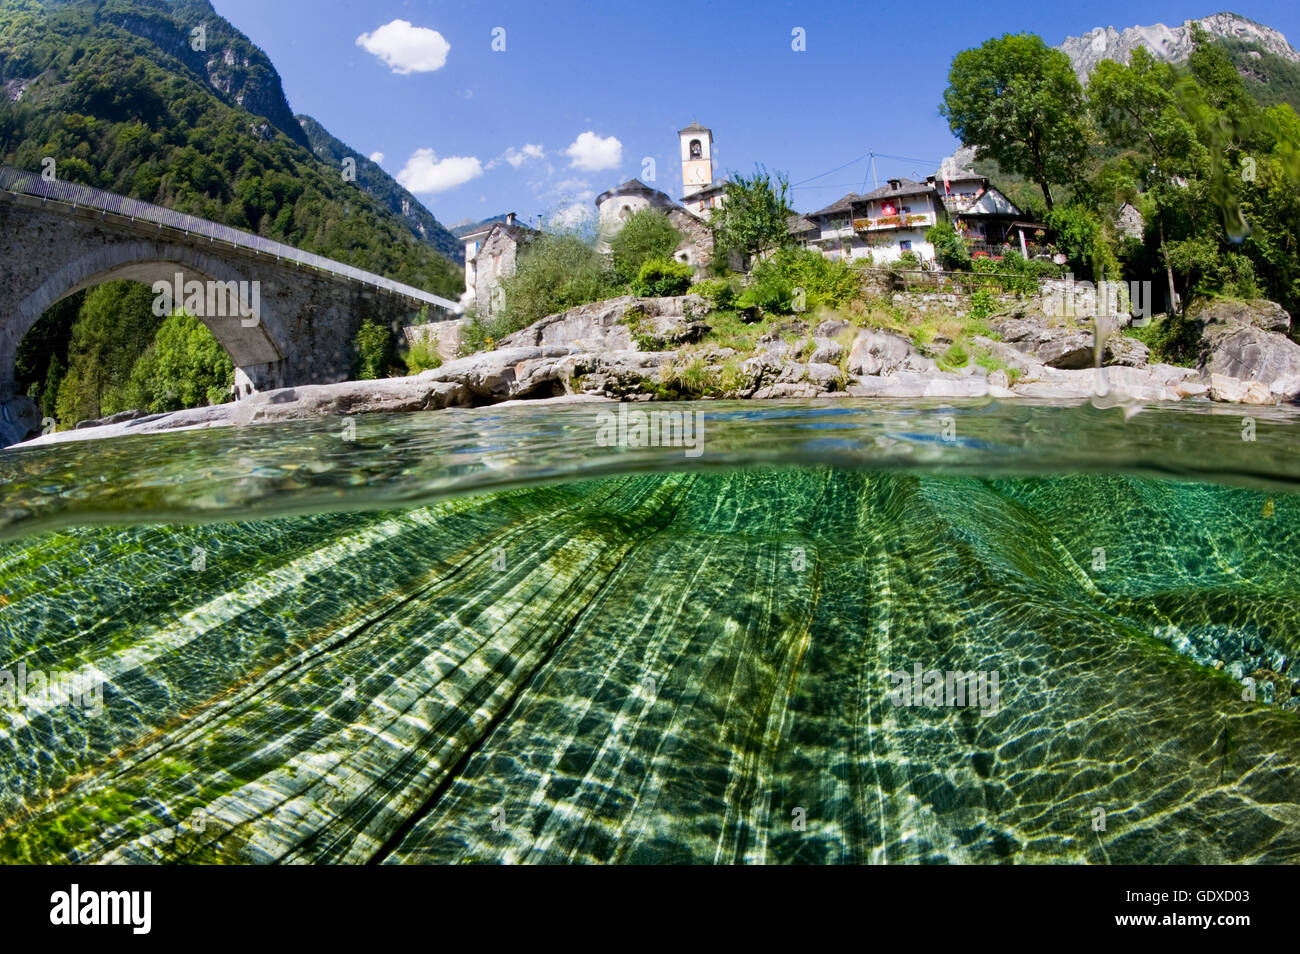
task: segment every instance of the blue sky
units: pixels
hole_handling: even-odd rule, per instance
[[[1220,11],[1172,2],[980,3],[711,2],[588,3],[527,0],[518,3],[434,2],[427,0],[212,0],[216,9],[271,56],[294,112],[310,114],[362,154],[382,153],[381,165],[402,180],[444,224],[514,210],[523,218],[575,219],[594,210],[593,195],[642,172],[646,157],[655,159],[656,186],[677,199],[682,185],[676,130],[695,119],[714,130],[716,172],[752,171],[756,162],[790,174],[795,208],[808,212],[873,183],[865,154],[875,151],[877,176],[925,177],[957,145],[938,112],[951,59],[959,51],[1006,32],[1033,31],[1053,45],[1098,26],[1171,25]],[[1300,41],[1300,6],[1292,0],[1235,0],[1233,11],[1279,30],[1294,42]],[[792,50],[794,28],[804,29],[806,50]]]

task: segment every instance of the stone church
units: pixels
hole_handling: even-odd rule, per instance
[[[644,208],[660,209],[684,237],[673,257],[700,270],[711,263],[714,249],[713,236],[707,218],[725,199],[726,181],[714,181],[711,130],[694,122],[678,132],[681,149],[683,195],[680,202],[634,178],[594,199],[598,212],[598,249],[609,252],[608,241],[631,215]],[[492,223],[461,237],[465,244],[465,291],[460,300],[464,307],[474,306],[480,315],[485,317],[501,306],[499,279],[514,273],[518,253],[541,233],[516,221],[514,213],[509,213],[504,222]]]
[[[708,266],[713,256],[713,236],[706,217],[725,199],[726,181],[715,182],[712,158],[712,131],[694,122],[678,131],[681,149],[683,196],[680,203],[637,179],[632,179],[598,196],[595,201],[599,218],[600,248],[608,251],[608,242],[630,216],[641,209],[652,208],[663,211],[684,238],[674,255],[677,260],[698,267]]]

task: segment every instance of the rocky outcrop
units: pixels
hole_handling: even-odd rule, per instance
[[[1278,305],[1269,301],[1208,301],[1192,308],[1188,315],[1201,323],[1202,349],[1199,367],[1204,377],[1211,380],[1216,376],[1260,383],[1270,392],[1273,400],[1293,400],[1300,396],[1300,346],[1285,336],[1291,325],[1290,315]],[[1212,388],[1212,394],[1237,394],[1238,388]]]
[[[586,351],[656,350],[698,339],[709,327],[695,317],[706,312],[706,304],[697,294],[676,297],[648,298],[625,296],[580,306],[539,320],[526,328],[506,336],[499,343],[500,348],[560,346]]]
[[[16,444],[41,429],[42,418],[39,410],[33,401],[26,397],[17,397],[0,403],[0,447]]]
[[[1029,355],[1048,366],[1060,369],[1081,369],[1091,367],[1095,364],[1095,332],[1090,328],[1084,328],[1073,322],[1061,321],[1054,323],[1030,313],[1022,313],[993,320],[992,326],[1005,342],[1023,354]],[[1121,365],[1140,367],[1147,363],[1150,349],[1138,340],[1118,333],[1117,323],[1112,321],[1110,333],[1105,335],[1101,364],[1106,365]]]
[[[1245,380],[1221,374],[1215,373],[1210,375],[1209,395],[1214,401],[1255,405],[1269,405],[1277,402],[1268,386],[1258,381]]]
[[[865,329],[858,332],[851,345],[846,365],[848,373],[867,376],[891,374],[901,370],[924,371],[933,367],[934,362],[920,353],[908,339],[888,331],[876,329]]]
[[[1196,20],[1186,20],[1182,25],[1171,28],[1163,24],[1131,27],[1118,32],[1113,26],[1095,29],[1079,37],[1068,37],[1058,48],[1067,54],[1082,83],[1097,65],[1105,58],[1127,64],[1135,48],[1144,47],[1157,59],[1172,63],[1184,63],[1192,50],[1191,25],[1198,24],[1212,37],[1239,40],[1292,62],[1300,62],[1300,56],[1280,32],[1231,13],[1220,13]]]

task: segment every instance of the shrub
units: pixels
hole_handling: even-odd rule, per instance
[[[1123,334],[1141,341],[1150,348],[1152,361],[1187,367],[1195,366],[1201,347],[1201,327],[1198,321],[1175,314],[1167,317],[1154,318],[1144,327],[1127,327]]]
[[[500,284],[504,301],[500,313],[483,322],[487,337],[498,339],[511,332],[523,328],[544,317],[584,304],[615,296],[621,292],[609,260],[576,234],[542,234],[519,252],[515,274],[502,278]]]
[[[354,339],[356,358],[354,378],[358,380],[368,380],[391,376],[393,367],[396,363],[396,351],[394,337],[389,328],[370,319],[364,319]]]
[[[735,303],[736,293],[730,282],[722,278],[713,278],[698,282],[690,288],[691,292],[699,295],[714,309],[729,309]]]
[[[951,224],[944,222],[930,227],[926,232],[926,240],[934,246],[937,261],[947,270],[971,270],[971,258],[966,243]]]
[[[694,268],[688,264],[664,259],[646,261],[640,268],[636,279],[632,284],[632,292],[639,296],[665,297],[684,294],[689,288],[694,274]]]
[[[983,287],[976,290],[970,297],[970,306],[967,317],[972,320],[981,321],[988,318],[993,312],[995,307],[995,301],[990,291]]]
[[[438,351],[438,340],[436,335],[431,335],[427,338],[420,338],[411,344],[401,356],[406,366],[408,374],[415,374],[440,367],[443,363],[442,358]]]
[[[674,252],[681,243],[683,237],[663,212],[655,209],[645,208],[631,215],[609,242],[614,270],[620,282],[631,283],[636,279],[642,266],[649,261],[672,259]]]

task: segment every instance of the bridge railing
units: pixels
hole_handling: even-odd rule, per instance
[[[0,165],[0,190],[68,203],[74,206],[93,209],[160,225],[241,248],[251,249],[302,265],[311,267],[455,312],[460,310],[458,304],[423,290],[299,249],[250,233],[156,205],[80,184],[47,180],[41,175]]]

